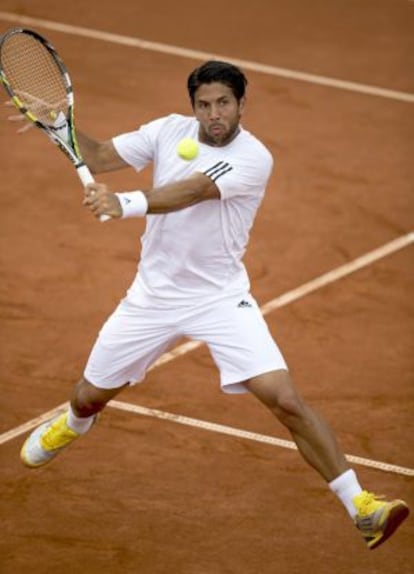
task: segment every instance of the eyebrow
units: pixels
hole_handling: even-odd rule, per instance
[[[211,102],[206,100],[205,100],[201,98],[196,98],[196,102],[199,103],[208,104]],[[229,96],[227,95],[222,95],[215,100],[213,100],[218,102],[229,98]]]

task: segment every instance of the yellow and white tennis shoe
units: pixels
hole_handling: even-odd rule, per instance
[[[367,545],[369,549],[374,549],[387,540],[407,517],[409,514],[409,508],[403,500],[385,501],[380,497],[366,491],[364,491],[352,499],[358,513],[355,519],[355,523]]]
[[[81,435],[70,429],[67,425],[67,414],[66,412],[41,425],[32,432],[23,444],[20,454],[22,462],[27,466],[31,468],[39,467],[48,463],[64,448]]]

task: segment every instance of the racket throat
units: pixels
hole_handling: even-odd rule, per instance
[[[68,122],[66,117],[64,113],[60,111],[57,116],[52,125],[49,126],[52,131],[63,141],[70,146],[72,144],[72,140]]]

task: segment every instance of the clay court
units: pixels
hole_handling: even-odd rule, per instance
[[[246,260],[253,292],[304,396],[332,425],[352,461],[365,488],[414,505],[413,393],[414,291],[414,161],[414,2],[407,0],[328,1],[270,0],[193,3],[78,0],[65,4],[44,0],[1,0],[0,31],[22,24],[45,35],[57,48],[71,72],[75,91],[77,124],[99,140],[133,129],[150,119],[173,112],[191,114],[184,83],[190,71],[204,59],[219,56],[239,63],[249,77],[248,104],[243,124],[271,149],[277,165],[253,230]],[[126,291],[135,274],[144,222],[138,219],[100,224],[82,206],[82,188],[71,165],[37,129],[17,135],[17,125],[6,121],[10,111],[2,105],[0,139],[2,175],[0,221],[1,499],[0,573],[5,574],[98,574],[298,574],[307,571],[317,574],[407,574],[414,571],[414,521],[410,517],[393,538],[375,552],[368,551],[342,507],[323,482],[290,447],[290,436],[251,396],[227,396],[220,391],[218,374],[205,346],[181,346],[150,371],[145,382],[126,391],[103,414],[98,425],[49,466],[29,471],[19,461],[19,449],[29,430],[65,403],[82,370],[99,328]],[[136,174],[130,170],[99,178],[119,190],[149,186],[152,173]]]

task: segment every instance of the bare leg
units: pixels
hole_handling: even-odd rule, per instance
[[[308,406],[304,402],[296,390],[288,372],[281,370],[267,373],[253,378],[245,383],[246,388],[268,407],[284,426],[288,428],[303,458],[329,482],[348,470],[349,466],[342,451],[339,446],[333,433],[323,419]]]
[[[91,416],[103,410],[107,403],[119,393],[126,385],[118,388],[110,389],[104,389],[96,387],[82,377],[73,390],[71,401],[71,406],[75,415],[82,418]]]

